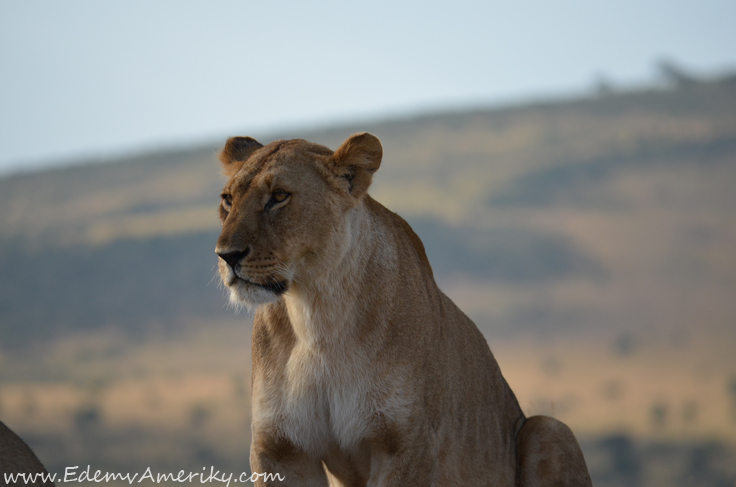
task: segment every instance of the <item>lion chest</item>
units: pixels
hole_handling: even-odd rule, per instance
[[[377,428],[385,427],[386,422],[403,422],[407,409],[406,384],[398,379],[402,375],[382,370],[371,345],[350,338],[350,312],[317,312],[305,306],[291,306],[287,301],[288,315],[296,340],[291,340],[287,350],[268,347],[263,353],[271,353],[270,363],[277,364],[278,373],[270,373],[266,370],[254,377],[253,403],[254,433],[259,429],[276,431],[303,449],[318,455],[323,453],[328,445],[337,445],[346,450],[351,450],[362,441],[371,437]]]
[[[274,409],[275,416],[280,418],[278,429],[294,443],[306,450],[317,453],[324,449],[327,444],[334,443],[348,449],[370,434],[373,413],[379,405],[374,399],[373,389],[374,385],[358,360],[342,357],[339,361],[303,347],[296,346],[289,358],[284,379],[276,395],[277,400],[271,402],[266,406]]]

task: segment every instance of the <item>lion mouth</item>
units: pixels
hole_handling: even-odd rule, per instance
[[[287,291],[288,287],[288,283],[285,281],[276,281],[264,283],[263,284],[254,282],[236,275],[230,285],[235,285],[239,281],[247,285],[255,286],[255,287],[263,289],[272,293],[276,295],[280,295]]]

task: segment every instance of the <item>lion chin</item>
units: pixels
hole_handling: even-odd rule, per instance
[[[284,294],[288,288],[288,283],[281,281],[262,285],[236,277],[232,283],[228,284],[229,300],[232,305],[237,308],[245,308],[252,311],[260,305],[274,302],[278,300],[280,296]]]

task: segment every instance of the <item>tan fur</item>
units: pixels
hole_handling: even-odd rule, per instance
[[[27,444],[3,423],[0,421],[0,485],[5,485],[5,474],[9,473],[44,474],[48,473],[31,449]],[[24,485],[42,487],[53,487],[54,483],[49,481],[45,483],[39,478],[33,478],[39,480],[36,482],[30,482],[27,484],[22,481],[9,485]]]
[[[437,287],[421,241],[405,221],[366,195],[373,174],[381,164],[382,144],[371,134],[356,134],[335,151],[303,140],[278,141],[265,146],[231,138],[220,158],[230,179],[225,186],[220,211],[223,227],[217,246],[221,276],[234,304],[257,307],[253,333],[253,411],[251,465],[253,472],[281,473],[286,479],[272,485],[419,486],[591,485],[581,451],[570,430],[552,418],[525,418],[480,331]],[[235,150],[233,144],[245,145],[246,150]]]

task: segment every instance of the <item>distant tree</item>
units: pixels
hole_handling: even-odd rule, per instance
[[[599,97],[603,97],[608,96],[613,94],[615,90],[614,86],[610,79],[606,75],[600,74],[594,79],[594,88],[595,94]]]
[[[636,338],[632,335],[628,333],[623,333],[617,337],[614,343],[614,349],[617,354],[622,357],[628,356],[632,355],[636,347]]]
[[[677,86],[690,86],[698,83],[700,81],[693,74],[671,59],[664,58],[657,62],[657,68],[663,78],[667,81],[672,83]]]
[[[202,404],[194,404],[191,408],[189,416],[191,426],[195,428],[200,428],[204,426],[211,416],[211,412],[209,408]]]
[[[615,435],[605,438],[599,442],[599,446],[607,453],[609,468],[599,474],[600,478],[608,483],[617,485],[636,486],[641,484],[642,464],[640,455],[631,439],[625,435]]]
[[[99,406],[94,403],[88,403],[80,406],[74,414],[73,419],[74,425],[79,431],[86,432],[90,431],[95,428],[98,427],[101,422],[101,412]]]
[[[699,405],[697,401],[692,400],[687,402],[683,405],[682,414],[682,419],[685,424],[692,424],[696,422],[698,418],[699,409]]]
[[[689,464],[683,476],[689,485],[716,486],[731,486],[733,481],[729,479],[727,474],[721,470],[719,466],[728,454],[728,450],[719,442],[715,441],[711,441],[701,444],[695,445],[690,452]]]
[[[666,403],[661,402],[657,402],[652,405],[651,409],[650,416],[652,423],[655,428],[659,429],[663,428],[666,424],[667,419],[668,407]]]

